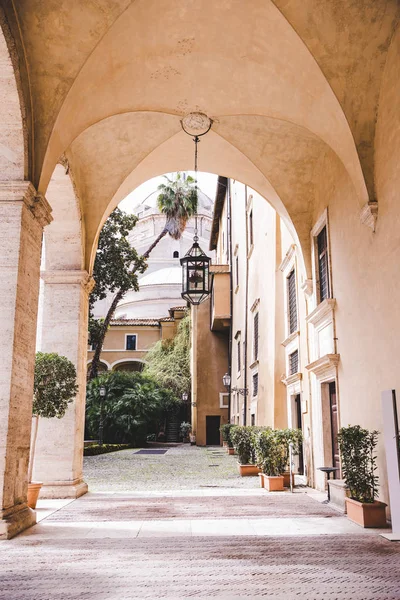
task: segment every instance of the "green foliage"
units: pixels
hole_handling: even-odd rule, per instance
[[[240,464],[254,464],[255,460],[254,445],[253,447],[254,437],[254,427],[250,426],[234,426],[230,431],[230,439],[232,443],[239,460]]]
[[[180,434],[183,438],[187,438],[188,437],[192,427],[191,428],[191,424],[188,422],[182,422],[180,425]]]
[[[172,391],[175,396],[180,398],[184,392],[190,391],[191,385],[190,360],[190,315],[186,315],[181,321],[179,325],[177,335],[172,340],[163,340],[158,342],[151,348],[146,357],[146,364],[144,373],[152,378],[162,386]]]
[[[84,456],[94,456],[117,451],[122,450],[128,449],[132,447],[130,444],[104,444],[100,447],[97,443],[85,448],[84,449]]]
[[[33,414],[40,417],[49,418],[55,417],[60,418],[64,416],[70,402],[72,401],[78,390],[76,379],[76,369],[72,362],[65,357],[54,353],[46,353],[38,352],[36,355],[34,381]]]
[[[300,446],[303,440],[302,430],[298,429],[294,429],[286,428],[288,429],[275,430],[277,436],[282,442],[285,449],[285,455],[286,465],[285,469],[287,469],[289,465],[289,460],[290,452],[289,447],[291,443],[293,450],[293,455],[298,455],[300,451]]]
[[[101,412],[101,403],[100,389],[103,385],[107,391],[103,401],[103,412],[104,438],[106,442],[125,443],[140,445],[145,444],[149,427],[157,431],[160,427],[160,423],[164,418],[166,412],[177,409],[180,405],[180,401],[168,390],[162,387],[150,377],[138,372],[122,372],[116,371],[103,374],[89,382],[87,389],[86,424],[88,435],[97,439]]]
[[[376,450],[379,432],[375,430],[371,431],[362,428],[358,425],[341,428],[338,435],[338,439],[341,457],[343,476],[350,493],[351,498],[363,503],[373,503],[377,494],[378,484],[378,476],[374,473],[377,469],[376,462]]]
[[[258,433],[256,440],[256,455],[257,465],[261,468],[262,472],[269,476],[279,476],[284,472],[287,466],[287,444],[285,439],[280,430],[275,430],[268,428]]]
[[[195,180],[191,176],[184,177],[178,172],[176,178],[171,180],[168,176],[164,176],[166,182],[159,185],[157,189],[160,191],[157,200],[159,210],[166,216],[166,221],[165,228],[173,239],[180,239],[181,235],[185,228],[187,222],[190,217],[196,214],[198,201],[197,196],[197,188]]]
[[[232,441],[231,440],[230,433],[232,429],[236,425],[229,423],[221,425],[220,430],[222,437],[223,441],[227,442],[229,447],[233,447]]]

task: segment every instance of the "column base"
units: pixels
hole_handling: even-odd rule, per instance
[[[7,540],[12,538],[26,529],[36,524],[36,512],[25,504],[20,507],[15,507],[9,511],[9,514],[5,513],[0,521],[0,540]]]
[[[88,484],[82,480],[76,480],[69,482],[52,482],[44,483],[41,489],[39,499],[76,499],[88,492]]]

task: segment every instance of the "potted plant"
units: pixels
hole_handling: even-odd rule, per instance
[[[180,425],[180,434],[183,440],[183,443],[188,443],[189,441],[189,434],[191,430],[191,424],[188,422],[182,422]]]
[[[282,474],[286,467],[286,450],[284,441],[282,436],[278,431],[267,428],[266,430],[260,432],[257,437],[256,453],[257,461],[257,465],[261,468],[260,479],[261,486],[268,491],[284,491],[283,487],[284,479]]]
[[[223,447],[227,449],[232,448],[232,444],[230,436],[230,432],[234,425],[230,423],[226,423],[226,424],[221,425],[220,430],[223,442]]]
[[[29,508],[35,508],[40,491],[43,483],[32,481],[39,418],[62,418],[65,414],[69,403],[72,402],[78,390],[76,379],[76,369],[72,362],[66,358],[55,353],[47,353],[37,352],[35,363],[33,407],[33,426],[28,477],[28,504]]]
[[[298,429],[285,428],[287,429],[277,430],[278,437],[281,437],[285,448],[286,464],[284,472],[282,474],[284,478],[284,487],[290,487],[290,468],[289,464],[290,456],[290,444],[292,444],[292,452],[294,456],[300,454],[300,447],[303,440],[302,430]],[[292,473],[293,486],[294,484],[294,473]]]
[[[259,474],[260,470],[255,463],[254,432],[254,427],[248,426],[235,426],[230,431],[230,438],[233,444],[236,453],[238,457],[238,469],[241,476],[250,476]]]
[[[189,436],[190,440],[190,445],[196,445],[196,436],[192,431]]]
[[[376,473],[376,448],[379,432],[375,430],[370,431],[357,425],[340,428],[338,439],[341,456],[343,478],[349,491],[350,497],[346,499],[347,517],[363,527],[386,527],[386,504],[376,500],[379,483]]]

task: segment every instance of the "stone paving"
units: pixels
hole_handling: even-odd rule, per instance
[[[0,600],[106,600],[218,598],[222,599],[267,598],[283,600],[400,600],[400,545],[381,538],[377,531],[363,530],[322,502],[324,495],[306,488],[284,493],[268,493],[258,487],[258,478],[238,479],[234,457],[214,454],[215,450],[177,448],[152,462],[153,477],[160,471],[159,488],[147,478],[142,461],[150,458],[132,456],[132,451],[107,455],[107,474],[116,473],[116,480],[108,479],[108,489],[91,493],[75,501],[59,503],[56,512],[50,514],[52,501],[42,502],[45,517],[39,524],[13,540],[0,543]],[[102,472],[96,473],[94,465],[104,464],[97,459],[85,462],[91,487],[102,487],[106,479]],[[206,464],[218,458],[221,477],[210,476]],[[129,477],[119,471],[130,463]],[[184,475],[187,467],[192,470],[189,483]],[[124,479],[133,491],[122,490]],[[136,460],[141,469],[135,470]]]

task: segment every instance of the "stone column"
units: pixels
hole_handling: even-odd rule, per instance
[[[0,539],[8,539],[37,522],[35,512],[29,509],[26,503],[32,409],[36,330],[43,227],[51,221],[51,209],[44,197],[39,196],[30,182],[0,182],[0,415]]]
[[[39,424],[33,477],[35,481],[43,482],[40,498],[76,498],[86,493],[88,488],[82,476],[85,409],[87,345],[88,296],[93,282],[86,271],[57,270],[42,272],[41,276],[44,283],[42,303],[43,314],[40,350],[44,352],[55,352],[70,359],[76,367],[79,389],[78,394],[62,419],[39,419]]]

